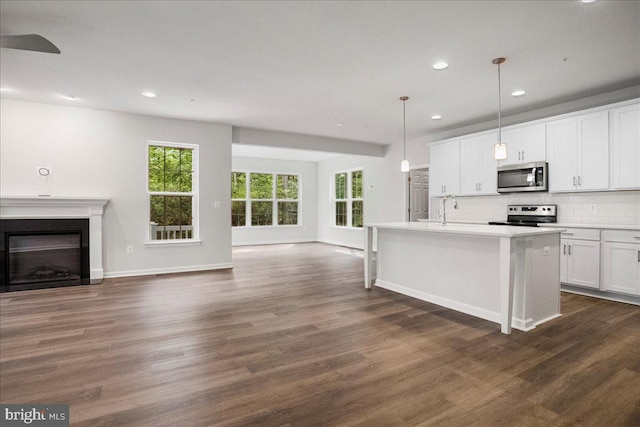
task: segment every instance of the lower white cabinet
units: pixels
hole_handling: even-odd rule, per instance
[[[603,282],[602,290],[635,295],[640,295],[640,232],[611,230],[604,230],[602,236],[602,249],[603,253],[602,260],[603,273],[602,276]]]
[[[600,289],[600,231],[591,229],[568,229],[567,232],[563,232],[561,236],[561,272],[560,282],[569,284],[597,289]],[[571,239],[566,237],[571,235]]]

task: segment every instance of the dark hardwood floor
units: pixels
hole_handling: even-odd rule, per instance
[[[316,243],[235,248],[233,270],[107,280],[100,285],[7,293],[0,295],[0,402],[5,403],[69,403],[73,426],[206,426],[210,425],[375,426],[589,426],[640,425],[640,307],[563,293],[562,317],[527,333],[514,330],[511,336],[502,335],[498,325],[381,289],[364,290],[362,252]]]

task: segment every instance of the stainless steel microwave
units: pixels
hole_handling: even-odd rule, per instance
[[[534,163],[519,164],[500,166],[497,170],[497,187],[498,193],[526,192],[539,191],[548,191],[548,166],[546,162],[532,162]]]

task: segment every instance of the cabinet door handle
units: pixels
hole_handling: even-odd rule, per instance
[[[568,248],[568,254],[571,255],[571,246],[569,243]]]
[[[638,262],[640,262],[640,250],[637,251],[638,257]]]
[[[479,189],[481,192],[482,188],[481,185],[482,183],[477,184],[479,185]]]
[[[521,151],[518,151],[518,159],[520,162],[521,158]]]
[[[522,152],[522,160],[525,160],[525,154],[524,153],[526,152],[522,151],[521,154]]]
[[[567,244],[563,245],[563,254],[566,255],[566,245]]]
[[[581,176],[578,176],[578,185],[581,186],[582,185],[581,182]]]
[[[635,236],[634,239],[636,239],[640,240],[640,236]]]
[[[576,186],[576,178],[577,177],[573,176],[573,186]]]

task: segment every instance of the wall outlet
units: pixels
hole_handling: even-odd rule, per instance
[[[543,256],[550,256],[550,247],[544,247],[543,250]]]
[[[128,245],[127,247],[126,245],[126,253],[129,254],[133,253],[134,251],[134,247],[132,245]]]

